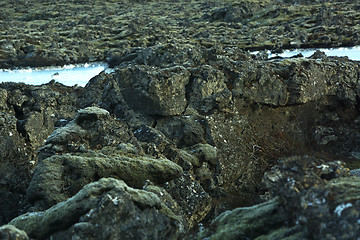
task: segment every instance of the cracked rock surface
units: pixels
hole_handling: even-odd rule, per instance
[[[248,50],[278,50],[295,47],[318,47],[355,45],[359,43],[358,16],[359,4],[353,1],[217,1],[89,1],[71,0],[57,2],[29,1],[1,1],[0,6],[0,67],[60,65],[67,63],[106,61],[113,68],[111,72],[102,72],[90,80],[85,87],[66,87],[54,81],[38,86],[10,83],[0,83],[0,226],[0,233],[10,239],[17,235],[27,239],[68,239],[116,239],[123,236],[129,239],[174,239],[216,237],[262,239],[333,239],[351,239],[358,233],[358,173],[360,168],[359,63],[344,57],[330,57],[319,51],[309,58],[297,57],[268,59],[266,53],[250,54]]]

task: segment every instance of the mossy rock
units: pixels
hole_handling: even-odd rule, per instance
[[[36,168],[34,175],[27,192],[27,198],[29,202],[36,202],[40,200],[42,208],[46,208],[76,194],[84,185],[97,180],[103,177],[112,177],[123,180],[131,186],[141,188],[147,179],[155,183],[161,184],[180,176],[183,171],[181,167],[167,159],[156,159],[145,156],[138,156],[117,150],[108,155],[99,152],[91,152],[76,154],[72,154],[56,155],[45,159],[40,162]],[[109,152],[108,147],[106,152]]]

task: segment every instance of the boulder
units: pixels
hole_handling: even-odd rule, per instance
[[[0,128],[0,192],[1,196],[0,200],[0,225],[4,224],[9,221],[18,214],[23,199],[26,192],[26,189],[31,179],[31,171],[34,167],[35,163],[33,159],[33,152],[28,149],[26,141],[17,130],[17,119],[11,114],[4,112],[0,114],[4,122]]]
[[[219,239],[233,240],[238,239],[254,239],[258,240],[265,239],[303,239],[303,240],[307,239],[305,236],[297,226],[293,227],[285,227],[284,224],[283,219],[279,216],[282,209],[277,199],[273,199],[273,200],[260,204],[244,208],[238,208],[230,211],[226,211],[221,214],[213,221],[208,229],[202,228],[196,239],[203,239],[208,238],[216,240]]]
[[[198,67],[191,70],[192,73],[190,83],[187,87],[187,93],[188,97],[189,105],[195,109],[199,112],[205,114],[212,110],[217,109],[221,111],[226,111],[231,105],[232,95],[226,84],[227,80],[224,75],[222,71],[217,70],[211,66],[207,65],[203,65],[200,67]]]
[[[23,231],[18,229],[12,225],[4,225],[0,227],[0,239],[5,240],[28,240],[29,238],[26,233],[26,232]]]
[[[345,239],[353,239],[360,235],[360,229],[357,223],[356,217],[359,211],[360,196],[359,191],[360,182],[358,177],[349,177],[349,170],[343,167],[343,165],[340,161],[328,162],[310,157],[305,156],[303,157],[294,157],[285,159],[281,159],[278,166],[264,176],[265,182],[280,198],[280,200],[287,214],[288,221],[294,224],[299,224],[305,231],[309,238],[315,238],[322,239],[326,238]]]
[[[111,147],[107,147],[99,151],[93,152],[79,153],[56,155],[42,160],[37,166],[27,192],[27,202],[33,204],[36,209],[45,209],[74,195],[86,185],[103,177],[112,177],[123,180],[130,186],[140,188],[145,184],[146,179],[158,184],[162,184],[180,176],[183,170],[180,166],[166,159],[155,159],[150,157],[134,155],[130,153],[120,151]]]
[[[115,77],[118,82],[119,87],[123,97],[128,106],[135,110],[143,112],[150,115],[156,115],[169,116],[178,115],[184,112],[187,103],[185,87],[188,83],[190,74],[188,70],[181,66],[177,66],[166,68],[156,68],[148,66],[136,65],[130,65],[116,70]]]
[[[98,181],[87,185],[74,196],[63,202],[57,204],[43,212],[30,212],[13,219],[9,224],[21,229],[27,233],[29,237],[37,239],[51,238],[54,239],[67,239],[71,238],[90,239],[176,239],[179,233],[179,225],[177,220],[173,218],[174,214],[170,216],[166,214],[171,212],[154,193],[132,188],[126,185],[123,181],[110,178],[103,178]]]
[[[136,58],[134,60],[135,64],[144,65],[156,66],[165,68],[172,67],[178,65],[182,65],[195,66],[199,64],[203,58],[203,52],[200,46],[195,44],[159,44],[154,46],[146,48],[140,51]]]
[[[113,73],[109,73],[101,72],[100,74],[90,80],[84,89],[84,93],[79,97],[79,103],[82,108],[85,108],[96,104],[100,107],[107,110],[118,118],[126,122],[129,126],[134,127],[144,124],[150,125],[150,126],[154,124],[154,119],[146,114],[142,112],[136,111],[130,107],[124,98],[122,92],[121,83],[116,80]]]
[[[356,77],[356,69],[360,66],[355,62],[351,62],[334,59],[325,59],[320,62],[315,59],[287,59],[282,61],[268,62],[258,64],[254,62],[241,72],[239,79],[235,83],[235,88],[239,95],[253,102],[275,106],[282,106],[307,103],[312,101],[316,101],[325,96],[336,96],[339,100],[349,103],[354,103],[359,90],[355,81]],[[353,69],[349,71],[343,69]]]
[[[124,142],[127,143],[131,143],[134,138],[132,133],[129,130],[126,124],[121,121],[111,118],[109,113],[107,110],[96,107],[87,107],[87,108],[79,110],[75,118],[64,126],[56,129],[46,140],[45,145],[39,151],[38,157],[40,161],[55,154],[61,154],[69,152],[85,152],[91,149],[100,149],[106,146],[116,146]]]
[[[203,188],[198,181],[196,181],[195,177],[188,173],[184,173],[181,177],[169,182],[164,185],[165,190],[170,194],[180,207],[188,223],[190,229],[195,227],[203,219],[204,219],[211,209],[212,208],[211,199],[212,199],[209,195]]]
[[[78,90],[56,84],[52,85],[33,86],[24,84],[6,83],[0,84],[0,108],[1,110],[0,117],[0,194],[3,196],[0,200],[0,224],[4,224],[19,214],[32,174],[37,162],[36,153],[39,147],[43,145],[45,140],[54,129],[58,121],[62,119],[66,119],[74,116],[76,111],[76,103]]]
[[[198,233],[197,239],[209,238],[214,239],[237,239],[242,238],[261,239],[356,239],[360,233],[360,228],[358,223],[360,196],[360,177],[349,177],[348,169],[344,168],[340,161],[328,162],[308,156],[295,156],[281,159],[273,169],[265,174],[264,181],[270,189],[275,197],[269,201],[249,207],[236,209],[222,213],[211,223],[209,228]]]
[[[181,116],[176,116],[172,118],[168,118],[158,119],[156,128],[158,129],[178,147],[180,148],[189,147],[200,143],[207,144],[213,144],[212,137],[210,133],[210,127],[208,122],[206,118],[200,115],[195,112],[191,112],[188,114],[184,114]]]

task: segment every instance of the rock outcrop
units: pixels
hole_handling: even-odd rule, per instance
[[[159,2],[155,1],[78,1],[52,2],[42,1],[1,1],[0,6],[0,67],[37,66],[94,61],[107,61],[113,70],[103,72],[91,79],[85,87],[66,87],[54,81],[40,86],[10,83],[0,83],[0,225],[8,224],[0,229],[5,238],[60,239],[116,239],[120,236],[130,239],[182,239],[191,233],[198,238],[303,239],[353,239],[358,233],[358,170],[360,166],[359,63],[344,57],[330,57],[319,51],[307,59],[299,55],[289,58],[268,58],[266,51],[251,55],[248,50],[280,50],[293,47],[344,46],[359,44],[358,23],[359,4],[353,1],[268,1],[248,0]],[[351,170],[352,178],[339,159]],[[195,233],[200,223],[203,229],[200,233]]]
[[[87,185],[74,196],[66,201],[57,204],[43,212],[30,212],[13,219],[9,224],[26,231],[31,238],[42,239],[49,237],[56,239],[80,238],[85,239],[114,239],[118,238],[127,239],[176,239],[179,234],[180,227],[174,214],[168,215],[171,212],[154,193],[131,188],[122,181],[111,178],[103,178],[98,181]],[[109,219],[109,215],[113,216]]]
[[[77,98],[80,90],[56,84],[51,84],[39,86],[30,86],[22,84],[6,83],[2,83],[0,87],[1,96],[0,97],[0,159],[0,193],[3,197],[0,198],[0,223],[3,224],[9,221],[18,214],[34,169],[38,161],[36,151],[42,146],[47,137],[51,134],[55,127],[59,126],[75,116],[77,109]]]
[[[113,1],[99,2],[94,0],[90,2],[70,1],[53,5],[46,0],[38,1],[22,1],[15,6],[10,0],[2,1],[0,16],[1,21],[0,32],[0,67],[7,68],[22,66],[46,66],[101,61],[107,61],[113,66],[134,59],[140,64],[157,63],[159,59],[168,63],[201,63],[202,56],[197,46],[211,47],[219,45],[225,48],[237,46],[243,49],[270,50],[280,50],[286,48],[353,46],[359,44],[358,15],[359,3],[352,1],[290,1],[286,0],[270,1],[249,0],[241,1],[226,0],[219,2],[215,1],[165,2],[161,4],[157,1]],[[161,51],[168,49],[175,50],[176,54],[154,54],[153,49]],[[161,46],[153,46],[161,43]],[[150,47],[145,51],[141,50]]]
[[[360,229],[358,224],[360,196],[359,186],[360,182],[360,177],[350,177],[347,169],[343,168],[340,162],[327,162],[307,156],[282,159],[271,171],[266,173],[264,177],[265,183],[276,197],[266,202],[246,208],[238,208],[231,211],[227,211],[218,216],[211,224],[209,228],[199,233],[197,239],[209,238],[214,239],[329,239],[356,239],[360,234]]]
[[[16,91],[16,84],[3,84],[2,127],[4,150],[12,164],[18,164],[22,161],[13,161],[18,155],[12,146],[11,139],[25,151],[24,160],[33,163],[30,168],[15,168],[8,164],[8,170],[2,181],[8,184],[3,189],[5,199],[13,199],[4,203],[3,222],[7,222],[20,213],[44,211],[76,195],[85,185],[103,178],[111,177],[125,181],[130,187],[141,188],[149,182],[163,190],[156,191],[159,197],[166,193],[167,199],[177,210],[178,218],[184,229],[194,228],[202,221],[209,221],[225,210],[260,202],[267,188],[261,183],[263,174],[275,164],[278,158],[298,154],[313,154],[331,160],[341,159],[349,163],[352,169],[358,168],[356,160],[358,150],[358,116],[357,63],[343,58],[328,57],[318,53],[308,59],[300,58],[280,60],[259,60],[239,50],[235,51],[241,58],[237,61],[230,59],[229,52],[219,49],[213,49],[218,57],[204,56],[205,65],[197,67],[185,65],[169,67],[165,58],[163,66],[160,59],[156,67],[147,62],[136,63],[133,59],[121,64],[111,73],[102,73],[92,79],[86,87],[77,89],[67,88],[53,83],[37,87],[22,85]],[[62,96],[51,106],[51,96]],[[160,93],[164,83],[169,87],[167,91]],[[20,191],[15,192],[10,189],[15,186],[21,186]],[[77,97],[70,101],[64,100],[71,96]],[[330,221],[331,216],[320,221]],[[18,179],[24,183],[11,182]],[[61,89],[63,95],[56,94]],[[292,204],[288,209],[296,209]]]

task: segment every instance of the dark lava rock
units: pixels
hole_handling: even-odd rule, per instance
[[[359,206],[360,200],[359,189],[360,179],[357,177],[349,177],[349,170],[343,167],[341,162],[328,162],[310,157],[305,156],[303,157],[296,157],[280,160],[279,165],[275,166],[270,172],[264,175],[265,183],[273,190],[274,194],[279,196],[284,208],[287,213],[288,221],[293,224],[299,224],[303,227],[304,231],[310,238],[327,239],[355,239],[360,233],[360,229],[357,223],[357,218],[360,209]]]
[[[304,59],[289,59],[281,61],[262,63],[258,64],[254,63],[248,66],[248,70],[242,71],[239,81],[235,84],[241,84],[235,87],[239,90],[239,94],[251,101],[276,106],[281,106],[308,103],[307,102],[319,100],[321,97],[335,95],[339,100],[344,101],[355,102],[358,92],[358,88],[355,81],[357,74],[358,63],[338,60],[334,59],[324,59],[320,62],[316,60]],[[348,72],[343,70],[347,68],[353,69]]]
[[[270,202],[221,215],[204,234],[226,233],[223,222],[232,219],[241,219],[238,232],[226,231],[229,238],[281,239],[286,238],[351,238],[358,230],[353,223],[358,210],[356,194],[345,201],[341,193],[347,184],[352,191],[358,181],[346,176],[344,169],[335,160],[342,159],[353,169],[359,169],[360,142],[359,93],[359,64],[346,58],[329,57],[319,52],[306,59],[301,57],[269,59],[264,54],[267,49],[276,51],[297,47],[351,46],[359,42],[358,25],[359,4],[349,1],[246,1],[179,1],[175,2],[141,1],[78,1],[54,2],[43,1],[0,2],[0,66],[7,67],[101,61],[109,61],[114,68],[112,72],[103,72],[89,81],[85,88],[68,88],[53,82],[41,86],[7,83],[0,84],[0,224],[5,224],[21,212],[45,210],[41,214],[27,212],[31,219],[42,216],[56,206],[59,212],[66,204],[58,202],[74,199],[85,185],[107,176],[123,180],[131,187],[148,189],[165,203],[164,212],[178,223],[179,227],[169,227],[167,218],[149,216],[136,221],[144,223],[150,219],[163,229],[155,236],[145,229],[142,238],[181,237],[203,221],[205,226],[223,211],[261,203],[268,190],[274,197]],[[42,232],[41,227],[52,226],[57,221],[52,214],[40,221],[40,237],[63,238],[117,238],[116,230],[105,231],[114,225],[121,229],[128,226],[109,212],[118,212],[111,203],[107,204],[108,208],[92,207],[76,216],[76,220],[59,229]],[[274,166],[279,158],[284,160],[272,170],[279,179],[268,173],[273,182],[262,184],[263,175]],[[285,158],[289,156],[311,154],[317,158]],[[140,211],[159,212],[160,208],[140,207]],[[256,57],[246,50],[265,50]],[[129,227],[125,234],[142,232]],[[94,219],[102,219],[98,229]],[[86,223],[80,223],[78,219],[91,219]],[[109,214],[106,220],[100,217]],[[327,159],[329,163],[317,159]]]
[[[93,239],[177,239],[179,232],[179,223],[171,212],[154,193],[131,188],[122,181],[111,178],[103,178],[98,181],[87,185],[73,197],[63,202],[57,204],[43,212],[30,212],[13,219],[9,224],[25,231],[31,238],[42,239],[49,237],[55,239],[68,239],[70,238]]]
[[[27,202],[34,204],[36,208],[45,209],[56,203],[63,201],[77,193],[83,186],[100,178],[105,177],[114,177],[125,181],[128,185],[139,188],[143,186],[146,180],[150,180],[158,184],[161,184],[171,180],[181,175],[182,171],[181,167],[166,159],[155,159],[148,157],[133,156],[115,149],[106,148],[98,152],[77,154],[66,154],[58,156],[52,156],[41,161],[36,168],[31,182],[27,191]]]
[[[292,227],[286,227],[282,219],[277,215],[281,214],[282,209],[277,199],[276,199],[246,208],[238,208],[231,211],[227,211],[219,215],[211,224],[209,229],[202,228],[201,231],[195,239],[225,239],[229,240],[242,239],[280,239],[307,239],[298,226]]]
[[[166,184],[165,185],[165,189],[175,200],[178,203],[182,210],[188,223],[190,228],[192,228],[198,224],[208,213],[211,209],[211,197],[207,194],[199,183],[192,175],[188,174],[184,174],[180,177]]]
[[[177,65],[169,68],[169,62],[165,59],[158,59],[156,63],[143,61],[137,66],[133,60],[119,65],[112,74],[103,73],[91,80],[84,90],[83,107],[88,106],[91,102],[95,102],[128,124],[145,152],[155,157],[163,156],[174,161],[200,178],[209,169],[213,177],[210,182],[223,182],[223,187],[236,196],[241,195],[247,203],[255,201],[257,197],[263,190],[260,184],[263,173],[271,167],[279,157],[314,152],[329,152],[347,157],[358,148],[355,143],[359,142],[357,120],[357,97],[359,93],[356,81],[359,64],[346,59],[323,56],[309,59],[297,58],[278,60],[254,60],[251,56],[236,48],[224,49],[214,47],[210,50],[216,58],[204,54],[205,64],[201,66]],[[194,157],[177,149],[190,148],[200,143],[208,144],[217,148],[219,167],[215,168],[206,165],[194,166]],[[168,85],[172,78],[180,69],[184,76],[163,91],[162,84]],[[165,48],[153,46],[151,54]],[[179,54],[176,48],[171,48],[174,55]],[[167,73],[170,77],[162,81]],[[217,179],[220,171],[222,180]],[[174,94],[167,93],[175,90]]]
[[[26,232],[23,231],[18,229],[12,225],[4,225],[0,227],[0,239],[7,240],[28,240],[29,238],[26,233]]]
[[[46,140],[45,145],[39,151],[39,161],[55,154],[61,154],[69,152],[85,152],[90,149],[100,149],[106,146],[116,146],[123,142],[130,143],[132,142],[133,136],[127,125],[120,121],[111,118],[109,112],[104,109],[96,107],[90,107],[79,110],[74,120],[70,121],[69,123],[62,127],[57,128]]]
[[[292,157],[283,159],[269,172],[265,174],[264,181],[276,197],[267,202],[247,208],[240,208],[225,212],[218,216],[211,224],[209,228],[199,233],[197,239],[209,238],[214,239],[327,239],[356,239],[360,233],[360,229],[358,224],[360,196],[359,191],[360,177],[348,177],[348,170],[342,167],[341,162],[327,162],[311,157],[306,156],[302,157]]]
[[[209,126],[206,119],[202,116],[198,114],[188,114],[177,117],[173,117],[172,119],[157,119],[157,128],[160,130],[180,148],[193,146],[199,143],[208,143],[213,144],[210,134],[209,130]]]
[[[200,67],[192,69],[191,81],[188,87],[188,91],[189,105],[201,113],[207,113],[212,110],[217,109],[221,111],[226,111],[231,105],[232,99],[232,95],[226,84],[227,80],[222,71],[217,70],[211,66],[205,65]]]
[[[138,56],[135,60],[136,63],[142,65],[149,65],[163,67],[169,67],[178,65],[182,65],[195,66],[199,64],[203,61],[203,50],[200,45],[194,44],[160,44],[152,47],[146,48],[140,52]]]
[[[201,50],[196,47],[200,44],[205,47],[219,45],[225,48],[236,46],[246,49],[255,49],[259,50],[301,47],[323,47],[354,46],[360,42],[357,26],[359,22],[357,13],[358,9],[358,2],[332,0],[327,2],[302,0],[298,1],[263,1],[253,0],[237,1],[225,0],[220,2],[196,1],[165,2],[161,4],[157,1],[116,1],[96,2],[68,1],[54,5],[48,1],[32,1],[15,5],[9,0],[5,0],[1,2],[0,49],[0,68],[10,68],[24,66],[46,66],[101,61],[108,61],[112,67],[134,60],[140,64],[152,62],[156,64],[163,61],[176,65],[180,62],[198,63],[202,58]]]
[[[55,84],[51,84],[39,86],[31,86],[22,84],[6,83],[1,83],[0,88],[1,95],[0,98],[0,170],[0,193],[3,197],[0,198],[0,224],[6,223],[19,213],[27,187],[31,179],[32,172],[37,163],[36,152],[39,147],[43,145],[45,140],[55,128],[56,122],[60,120],[74,117],[77,109],[76,105],[77,97],[80,91],[75,89]]]
[[[187,102],[185,94],[185,87],[189,80],[190,73],[183,67],[175,67],[160,69],[156,70],[154,67],[136,66],[130,66],[125,68],[117,69],[115,73],[115,77],[120,84],[121,81],[120,90],[128,106],[135,110],[141,111],[150,115],[158,115],[169,116],[178,115],[184,112]]]
[[[108,111],[97,107],[88,107],[79,111],[74,120],[69,123],[65,126],[57,129],[52,133],[46,141],[46,145],[40,149],[39,156],[40,161],[35,170],[34,175],[27,191],[27,203],[35,204],[36,208],[45,209],[56,203],[63,201],[77,193],[84,185],[103,177],[113,177],[124,180],[128,185],[141,188],[147,179],[156,183],[161,184],[173,179],[181,175],[182,171],[181,167],[165,158],[161,159],[155,159],[148,156],[140,156],[141,152],[135,146],[131,145],[132,135],[125,126],[118,121],[114,121],[110,116]]]

